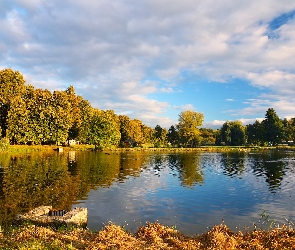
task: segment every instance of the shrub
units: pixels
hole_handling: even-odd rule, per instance
[[[7,138],[3,138],[1,139],[0,140],[0,151],[6,151],[9,147],[10,143],[9,145],[9,139]]]

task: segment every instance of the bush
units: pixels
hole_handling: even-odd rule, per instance
[[[0,151],[4,151],[8,150],[10,143],[9,144],[9,139],[7,138],[2,138],[0,141]]]

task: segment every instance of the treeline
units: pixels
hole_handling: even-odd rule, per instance
[[[76,94],[73,86],[69,86],[65,91],[57,91],[51,92],[46,89],[36,89],[31,85],[26,85],[22,74],[11,69],[0,70],[0,133],[2,138],[6,138],[12,144],[63,144],[70,140],[76,140],[83,144],[93,144],[100,148],[105,148],[122,146],[126,147],[135,146],[162,146],[175,145],[180,142],[178,138],[181,138],[181,144],[194,146],[199,144],[195,138],[198,134],[198,130],[194,129],[191,132],[184,121],[188,119],[187,114],[192,120],[194,128],[202,124],[203,119],[203,115],[192,111],[188,111],[183,115],[183,119],[177,127],[177,131],[164,129],[159,126],[152,128],[146,125],[138,119],[131,119],[125,115],[116,115],[113,110],[100,110],[92,107],[89,102]],[[176,141],[175,137],[175,132],[178,136]]]
[[[240,121],[229,121],[223,124],[223,125],[216,135],[216,144],[220,145],[224,144],[234,146],[245,145],[274,146],[282,143],[287,144],[294,144],[295,138],[295,118],[287,119],[280,119],[273,108],[269,108],[266,112],[265,117],[261,122],[257,120],[252,124],[250,124],[245,126],[244,127]]]
[[[273,109],[268,109],[265,118],[262,122],[257,121],[253,124],[245,126],[239,121],[228,121],[218,130],[199,128],[203,124],[204,114],[188,110],[179,114],[178,124],[172,125],[168,130],[158,125],[153,129],[137,119],[131,119],[125,115],[116,115],[113,110],[102,110],[92,107],[89,102],[76,94],[73,86],[69,86],[65,91],[57,91],[51,92],[46,89],[36,89],[31,85],[26,85],[22,74],[11,69],[0,70],[0,135],[12,144],[64,144],[71,140],[76,140],[83,144],[92,144],[100,148],[141,146],[146,147],[195,147],[201,145],[227,145],[236,146],[249,144],[256,145],[275,145],[283,141],[294,141],[295,133],[295,118],[282,120],[278,117]]]

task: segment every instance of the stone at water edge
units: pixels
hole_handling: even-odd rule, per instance
[[[61,216],[54,216],[50,215],[50,211],[52,211],[52,206],[41,206],[32,210],[25,214],[20,216],[19,220],[28,220],[34,223],[34,222],[39,224],[45,223],[43,224],[52,223],[64,223],[68,225],[73,225],[80,226],[84,227],[87,226],[88,217],[88,213],[87,208],[78,207],[68,212],[67,212]]]

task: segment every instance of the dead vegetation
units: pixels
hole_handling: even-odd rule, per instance
[[[98,249],[258,249],[295,249],[295,231],[291,228],[286,227],[269,230],[257,230],[246,232],[233,232],[225,225],[216,226],[207,232],[193,237],[185,236],[175,229],[156,223],[148,223],[147,225],[139,228],[136,234],[131,234],[119,226],[112,224],[107,225],[104,229],[98,232],[93,232],[89,230],[80,228],[61,228],[55,229],[48,227],[43,227],[32,225],[25,225],[7,228],[1,232],[0,241],[0,249]]]

